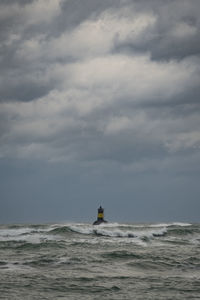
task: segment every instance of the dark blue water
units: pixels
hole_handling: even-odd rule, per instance
[[[0,299],[106,299],[200,299],[200,225],[179,223],[167,224],[109,224],[97,226],[86,224],[75,224],[31,225],[0,225]]]

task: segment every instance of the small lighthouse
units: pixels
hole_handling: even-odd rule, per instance
[[[107,223],[106,219],[105,221],[104,218],[104,209],[100,206],[98,209],[97,220],[92,224],[94,225],[98,225],[102,223]]]

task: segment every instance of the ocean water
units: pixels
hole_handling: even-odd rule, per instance
[[[0,225],[0,299],[63,299],[88,299],[154,299],[200,299],[200,224],[173,223],[169,224],[123,224],[113,223],[96,226],[88,224],[69,223],[67,224],[33,225]]]

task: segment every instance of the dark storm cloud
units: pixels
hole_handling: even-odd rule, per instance
[[[0,1],[0,117],[0,156],[2,161],[9,159],[25,161],[31,163],[43,161],[58,173],[61,165],[69,168],[66,175],[69,181],[69,191],[71,182],[78,177],[83,195],[85,183],[89,188],[91,181],[97,189],[100,181],[104,181],[104,188],[113,199],[119,197],[120,191],[115,187],[122,183],[124,193],[127,186],[127,197],[131,199],[132,187],[131,178],[135,176],[134,187],[138,192],[144,181],[148,186],[149,180],[156,185],[157,179],[162,187],[170,175],[172,188],[178,177],[185,182],[199,176],[200,120],[200,104],[199,100],[200,90],[200,4],[199,0],[168,0],[164,1],[152,0],[119,1],[89,0],[56,0]],[[44,175],[38,166],[38,186]],[[112,178],[110,188],[106,187],[106,176]],[[59,190],[60,184],[54,177],[56,189]],[[90,194],[95,196],[95,187]]]
[[[200,18],[199,20],[200,3],[198,0],[190,1],[166,1],[162,3],[159,1],[152,1],[138,1],[132,2],[134,8],[139,12],[144,11],[148,13],[150,12],[155,16],[156,20],[154,24],[146,29],[139,39],[130,36],[125,42],[119,42],[116,40],[115,50],[122,52],[124,51],[129,53],[133,52],[150,51],[152,59],[157,60],[184,59],[182,58],[193,55],[199,56],[200,50]]]
[[[113,1],[22,1],[0,1],[0,35],[1,39],[0,56],[0,66],[2,74],[0,84],[1,96],[0,101],[28,101],[33,100],[48,93],[51,89],[56,88],[56,77],[53,82],[47,79],[46,83],[42,78],[49,67],[53,66],[55,62],[61,63],[73,61],[74,59],[72,55],[57,55],[54,53],[53,57],[45,53],[44,56],[35,56],[35,49],[30,42],[43,43],[43,48],[51,46],[51,40],[62,35],[62,33],[71,30],[89,18],[95,18],[103,11],[113,5]],[[114,5],[119,6],[120,1],[116,1]],[[27,74],[32,74],[32,78],[28,78]],[[25,56],[23,50],[24,45],[26,48]]]
[[[124,220],[168,220],[197,220],[199,208],[200,142],[200,45],[200,0],[104,0],[16,0],[10,1],[0,0],[0,161],[1,173],[0,188],[2,192],[0,204],[0,220],[39,220],[44,221],[44,216],[73,219],[72,215],[82,218],[77,208],[90,216],[93,206],[104,202],[114,219],[122,211]]]
[[[169,5],[159,10],[158,19],[156,26],[156,30],[158,37],[154,41],[154,47],[151,46],[152,50],[152,57],[155,59],[181,59],[185,57],[195,55],[199,56],[200,52],[199,42],[200,38],[200,19],[199,17],[200,5],[199,1],[172,1]]]

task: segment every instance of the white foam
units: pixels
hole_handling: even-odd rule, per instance
[[[28,228],[21,227],[23,228],[8,229],[10,228],[6,229],[0,229],[0,237],[13,237],[29,233],[34,230],[31,228],[26,227]]]
[[[109,227],[105,225],[95,226],[90,225],[80,226],[72,225],[68,227],[73,231],[81,234],[92,235],[96,234],[97,235],[116,238],[116,237],[125,238],[137,238],[142,239],[146,237],[147,238],[152,238],[156,236],[160,236],[164,235],[167,231],[167,227],[158,228],[160,229],[151,230],[142,228],[136,230],[135,231],[134,226],[132,230],[121,230],[121,224],[119,229],[117,226],[111,226]]]
[[[50,240],[56,240],[59,238],[54,235],[47,235],[43,233],[37,232],[33,233],[32,234],[30,230],[30,235],[28,229],[25,233],[25,229],[22,234],[22,230],[20,231],[21,233],[18,232],[15,234],[14,230],[8,234],[7,235],[6,229],[0,236],[0,241],[4,242],[9,241],[14,241],[19,242],[17,241],[22,241],[30,243],[40,243],[41,241]]]
[[[135,237],[135,234],[131,231],[123,231],[119,229],[113,230],[108,230],[100,228],[98,228],[93,230],[94,233],[100,235],[114,237]]]
[[[164,227],[158,230],[149,230],[141,232],[137,235],[142,238],[148,237],[146,238],[152,238],[158,236],[162,236],[166,234],[167,233],[167,229],[168,228]]]
[[[93,227],[91,226],[86,226],[74,225],[70,225],[72,226],[68,226],[72,231],[83,234],[93,234]]]
[[[124,224],[120,224],[116,222],[114,223],[102,223],[97,226],[102,227],[112,227],[125,226],[129,226]]]
[[[187,223],[178,222],[174,222],[168,225],[169,226],[183,226],[183,227],[187,226],[191,226],[193,224]]]
[[[177,226],[189,226],[193,225],[189,223],[177,222],[171,222],[169,223],[165,223],[149,224],[133,225],[132,226],[140,228],[158,228],[162,227]]]

